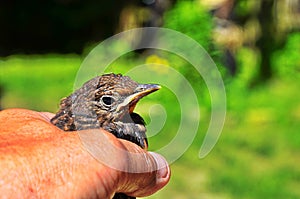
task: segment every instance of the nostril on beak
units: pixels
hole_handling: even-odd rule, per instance
[[[161,87],[160,85],[156,84],[141,84],[136,88],[135,92],[148,92],[146,93],[150,92],[149,93],[160,89]]]

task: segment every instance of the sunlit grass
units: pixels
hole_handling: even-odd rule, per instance
[[[300,82],[296,83],[277,79],[262,87],[246,93],[247,98],[244,98],[245,94],[239,95],[239,90],[232,91],[235,95],[232,94],[228,96],[228,101],[233,100],[240,101],[246,106],[238,106],[228,110],[227,115],[227,120],[220,138],[217,144],[211,153],[205,159],[197,159],[197,155],[199,146],[192,146],[190,150],[181,158],[173,164],[173,177],[171,180],[172,187],[149,198],[163,198],[167,197],[184,198],[228,198],[300,198],[300,193],[297,187],[300,187],[300,170],[299,166],[300,158],[300,137],[299,133],[300,123],[299,110],[300,102],[296,99],[300,99],[300,95],[296,90],[300,86]],[[163,195],[167,193],[171,195]]]
[[[300,82],[287,79],[275,78],[265,85],[249,90],[243,86],[230,84],[226,86],[228,106],[226,122],[219,141],[211,153],[203,159],[198,158],[199,151],[209,120],[209,107],[203,107],[204,113],[201,121],[199,133],[191,146],[182,157],[172,164],[172,179],[166,188],[149,198],[232,198],[300,198],[299,188],[300,184],[300,137],[299,133],[300,125],[300,95],[299,90]],[[51,56],[28,56],[24,57],[16,56],[7,58],[0,61],[0,84],[2,88],[1,101],[2,108],[20,107],[44,111],[56,111],[61,98],[73,92],[73,83],[82,59],[76,55],[65,56]],[[177,124],[173,125],[169,123],[161,134],[150,139],[150,146],[154,148],[161,147],[163,143],[171,139],[177,128]],[[167,109],[173,110],[173,100],[166,100],[161,103]],[[157,96],[153,95],[150,99],[155,101]],[[176,118],[167,118],[177,123]]]
[[[29,108],[42,111],[55,111],[58,107],[59,102],[61,98],[71,93],[73,88],[73,83],[78,69],[81,63],[81,57],[73,55],[65,56],[49,55],[47,56],[14,56],[4,59],[0,63],[0,84],[3,88],[1,100],[1,106],[4,108],[20,107],[21,108]]]

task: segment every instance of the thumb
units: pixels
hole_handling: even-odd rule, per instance
[[[136,145],[131,143],[126,143],[126,147],[128,151],[135,151],[135,153],[128,153],[128,163],[129,168],[127,168],[127,172],[121,172],[120,177],[121,178],[119,182],[121,183],[118,192],[126,193],[128,195],[138,197],[148,196],[156,192],[165,186],[169,182],[170,176],[170,169],[168,164],[166,160],[160,155],[156,153],[152,152],[146,152]],[[140,155],[135,155],[138,153]]]
[[[94,158],[112,170],[116,175],[115,192],[124,193],[127,195],[138,197],[151,195],[166,185],[170,178],[170,169],[166,160],[160,155],[156,153],[146,151],[134,143],[122,139],[118,139],[113,135],[101,129],[97,130],[83,131],[78,132],[81,139],[82,143]],[[99,145],[99,141],[101,141],[102,145]]]

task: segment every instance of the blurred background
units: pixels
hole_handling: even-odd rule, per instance
[[[140,64],[151,63],[167,64],[173,66],[190,81],[194,89],[204,91],[197,95],[201,109],[200,127],[193,143],[183,155],[171,165],[173,175],[170,182],[163,190],[148,198],[247,198],[296,198],[300,198],[300,75],[300,0],[294,0],[176,0],[130,0],[126,1],[72,0],[47,0],[41,1],[1,0],[0,5],[0,109],[16,107],[53,112],[57,111],[60,99],[70,94],[73,90],[74,79],[82,61],[92,48],[105,39],[119,32],[133,28],[150,26],[170,28],[182,32],[200,43],[215,61],[223,77],[227,94],[227,116],[221,137],[211,153],[203,159],[198,159],[198,153],[210,120],[210,99],[204,83],[188,63],[175,55],[165,52],[141,50],[127,54],[112,63],[108,70],[123,73]],[[149,122],[150,118],[144,108],[159,102],[167,110],[168,118],[159,135],[150,138],[150,151],[166,145],[176,133],[180,119],[180,112],[177,107],[176,97],[169,90],[165,89],[142,100],[136,110]],[[167,70],[153,66],[153,73],[168,74]],[[175,78],[174,84],[178,84]]]

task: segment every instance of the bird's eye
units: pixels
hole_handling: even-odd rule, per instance
[[[101,99],[104,104],[104,105],[109,106],[111,106],[114,102],[115,101],[114,98],[113,98],[109,96],[103,96]]]

